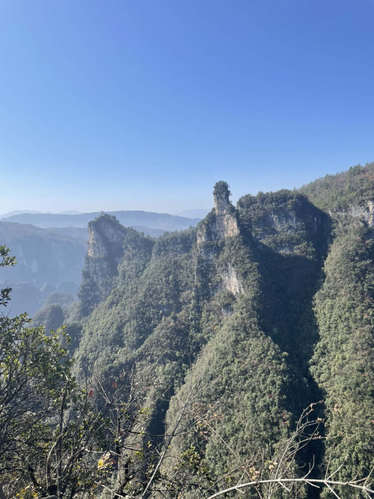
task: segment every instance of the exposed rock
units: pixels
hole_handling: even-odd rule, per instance
[[[124,254],[123,242],[126,235],[127,229],[120,224],[114,216],[104,214],[88,224],[89,235],[87,255],[83,272],[83,278],[80,292],[81,304],[81,315],[88,315],[98,303],[107,297],[111,290],[113,285],[113,280],[118,274],[118,266],[121,261]]]
[[[230,196],[230,192],[227,183],[221,181],[216,184],[214,190],[214,199],[216,219],[216,233],[218,239],[225,239],[228,237],[234,237],[239,234],[239,230],[236,215],[236,211],[230,202],[229,198]]]
[[[214,188],[214,208],[200,224],[198,227],[196,237],[197,247],[199,256],[206,260],[214,261],[222,246],[222,244],[230,238],[234,238],[240,234],[237,218],[237,213],[230,201],[230,192],[227,182],[219,181]],[[221,284],[215,289],[211,289],[212,295],[219,290],[225,289],[235,296],[243,292],[243,288],[240,282],[236,271],[230,262],[226,262],[224,269],[217,269],[217,273],[221,279]]]
[[[105,214],[104,214],[88,224],[89,237],[88,242],[88,256],[92,258],[109,258],[114,259],[113,264],[117,266],[123,255],[123,241],[126,231],[126,229],[119,223],[115,217]]]
[[[214,188],[214,209],[204,220],[198,227],[197,234],[197,244],[200,248],[205,242],[216,242],[225,240],[226,238],[238,236],[240,232],[238,225],[236,211],[229,199],[230,193],[227,182],[219,181]]]
[[[368,201],[350,205],[347,209],[338,211],[329,211],[330,216],[334,217],[338,219],[343,219],[343,221],[346,216],[356,218],[367,223],[370,227],[374,226],[374,200],[368,200]]]
[[[369,226],[372,227],[374,226],[374,201],[370,200],[368,202],[368,209],[369,213],[368,222]]]
[[[239,294],[243,293],[243,287],[240,281],[239,281],[237,273],[231,264],[229,264],[227,268],[227,271],[225,272],[221,275],[222,279],[222,283],[224,288],[235,296],[239,295]]]

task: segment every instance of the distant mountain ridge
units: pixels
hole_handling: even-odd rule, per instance
[[[24,213],[31,214],[37,214],[41,213],[40,211],[32,210],[16,210],[8,212],[7,212],[0,215],[0,219],[1,219],[7,218],[15,215],[26,214]]]
[[[196,218],[203,219],[208,214],[210,210],[208,209],[190,209],[188,210],[184,210],[176,214],[179,216],[196,219]]]
[[[189,218],[176,215],[171,215],[164,213],[159,213],[136,210],[128,211],[114,211],[104,212],[116,217],[123,226],[141,227],[163,231],[168,231],[183,230],[195,225],[199,222],[199,218]],[[29,224],[43,228],[82,227],[86,228],[89,222],[103,213],[98,211],[89,213],[69,214],[37,213],[22,213],[9,216],[2,218],[2,221],[25,224]]]
[[[79,286],[83,264],[87,246],[87,229],[75,227],[71,228],[58,228],[44,229],[30,225],[0,221],[0,244],[4,244],[11,249],[11,254],[16,257],[17,264],[12,268],[0,268],[0,283],[13,288],[12,296],[13,298],[8,311],[11,315],[26,312],[33,314],[40,308],[49,295],[56,292],[69,295],[73,297],[76,293]]]

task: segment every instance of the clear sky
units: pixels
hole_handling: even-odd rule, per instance
[[[374,0],[34,0],[0,0],[0,163],[1,183],[0,212],[23,209],[52,211],[110,209],[139,209],[174,212],[185,209],[210,207],[213,183],[221,179],[228,181],[235,198],[247,193],[297,187],[320,176],[374,160]]]

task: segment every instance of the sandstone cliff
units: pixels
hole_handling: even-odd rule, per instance
[[[88,315],[98,303],[104,299],[110,292],[113,286],[114,277],[118,274],[118,266],[124,254],[123,243],[127,230],[111,215],[104,214],[88,224],[89,237],[88,240],[88,249],[84,267],[80,295],[81,304],[80,311],[82,316]]]

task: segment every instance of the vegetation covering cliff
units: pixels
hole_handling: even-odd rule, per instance
[[[310,200],[318,207],[335,215],[344,212],[348,212],[353,215],[368,218],[369,213],[372,209],[369,204],[373,199],[374,167],[374,163],[369,163],[364,166],[359,165],[352,167],[348,170],[335,175],[328,175],[302,187],[300,191],[307,195]]]
[[[124,227],[113,217],[105,214],[89,224],[89,246],[80,294],[80,305],[66,331],[73,338],[68,350],[75,363],[74,371],[80,384],[85,387],[96,414],[102,415],[105,433],[94,441],[103,454],[85,488],[97,496],[162,497],[202,498],[244,482],[257,482],[257,486],[245,489],[245,497],[304,497],[333,496],[326,486],[322,492],[302,481],[288,482],[285,489],[277,480],[306,476],[318,480],[333,474],[334,480],[346,482],[368,477],[374,466],[374,392],[374,232],[370,216],[370,203],[374,196],[368,165],[302,188],[303,192],[291,191],[242,196],[235,207],[231,204],[229,186],[219,181],[214,188],[214,209],[194,228],[153,238]],[[40,313],[37,324],[44,323],[50,329],[61,324],[62,310],[51,306]],[[360,489],[338,485],[334,487],[342,498],[361,497]],[[242,496],[235,489],[230,496]],[[304,193],[314,196],[315,204]]]
[[[214,188],[214,208],[195,229],[163,236],[155,241],[132,231],[125,234],[122,259],[114,260],[117,271],[110,293],[101,300],[84,322],[81,342],[76,354],[79,376],[99,380],[105,391],[127,398],[129,383],[137,388],[136,410],[147,411],[142,424],[142,436],[129,438],[150,455],[148,445],[165,447],[166,454],[159,471],[160,479],[168,482],[170,496],[200,497],[247,477],[268,479],[276,472],[285,476],[302,474],[312,465],[314,475],[324,474],[327,464],[338,471],[335,477],[362,476],[369,473],[374,461],[370,451],[373,426],[369,416],[374,397],[369,388],[373,373],[366,356],[373,355],[370,288],[372,257],[370,253],[372,232],[368,218],[363,211],[345,209],[344,214],[345,229],[337,229],[338,219],[314,206],[303,193],[284,191],[240,198],[236,208],[229,201],[230,193],[226,182],[219,182]],[[320,437],[327,437],[324,445],[310,445],[307,451],[291,454],[282,461],[281,454],[293,435],[303,408],[322,399],[326,402],[313,414],[320,423],[326,419],[325,429],[320,428]],[[358,428],[354,438],[341,431],[337,406],[346,426]],[[351,396],[343,370],[344,361],[358,367],[350,370],[352,390]],[[371,196],[365,187],[365,194],[348,195],[363,207]],[[339,263],[342,274],[332,268],[337,262],[337,253],[347,263]],[[299,497],[312,492],[296,487],[292,493]],[[353,319],[350,315],[355,299],[361,304]],[[171,441],[151,435],[173,434]],[[360,396],[365,397],[364,409],[358,408]],[[335,369],[332,380],[328,382],[328,371]],[[365,337],[358,333],[361,327],[366,331]],[[358,340],[360,352],[353,353]],[[273,491],[273,496],[282,495],[281,490]],[[347,272],[349,262],[353,273]]]

